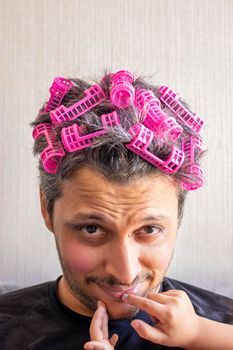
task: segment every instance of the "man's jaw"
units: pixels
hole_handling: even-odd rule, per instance
[[[90,310],[94,313],[96,311],[97,307],[98,300],[101,300],[106,306],[109,315],[109,319],[132,319],[136,314],[139,310],[131,305],[126,304],[122,300],[122,295],[126,293],[127,294],[132,294],[139,295],[145,298],[150,291],[158,292],[160,286],[160,282],[156,287],[151,288],[147,288],[140,292],[140,287],[143,287],[143,282],[137,284],[130,288],[127,286],[115,286],[104,284],[96,283],[92,282],[87,285],[91,288],[92,292],[86,291],[86,288],[81,288],[77,286],[72,285],[72,293],[76,298],[80,302],[84,305],[83,306]]]
[[[103,278],[97,277],[86,277],[82,283],[77,281],[74,277],[74,274],[68,269],[63,269],[64,276],[63,277],[67,291],[68,293],[72,295],[72,299],[77,300],[77,307],[75,307],[73,302],[71,309],[74,311],[88,316],[96,311],[98,300],[104,302],[108,311],[110,319],[125,319],[130,318],[136,314],[138,310],[134,307],[122,302],[122,294],[133,294],[146,297],[149,292],[158,292],[161,281],[160,280],[155,287],[153,282],[155,276],[149,273],[139,276],[129,285],[123,284],[119,281],[110,277]],[[66,306],[71,307],[68,303]]]

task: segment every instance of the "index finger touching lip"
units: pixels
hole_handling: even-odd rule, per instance
[[[130,294],[123,294],[122,297],[123,302],[127,303],[136,307],[144,311],[149,314],[154,316],[161,320],[161,318],[164,312],[164,305],[157,302],[153,300],[138,296]]]

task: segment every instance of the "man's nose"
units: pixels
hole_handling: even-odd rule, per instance
[[[133,243],[129,240],[123,241],[113,242],[110,250],[109,248],[108,255],[106,258],[106,264],[105,269],[106,273],[119,281],[123,285],[131,285],[135,278],[140,275],[141,270],[140,257],[140,250],[136,243]]]

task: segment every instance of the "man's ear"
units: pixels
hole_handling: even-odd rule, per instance
[[[44,219],[45,224],[48,229],[52,232],[54,232],[53,229],[53,225],[51,217],[48,212],[47,207],[46,198],[44,193],[43,193],[40,188],[40,198],[41,212]]]

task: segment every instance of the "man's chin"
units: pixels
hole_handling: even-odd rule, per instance
[[[108,313],[109,319],[113,320],[126,319],[131,319],[136,315],[139,310],[136,308],[132,306],[122,302],[120,303],[111,303],[105,302],[106,308]]]
[[[97,304],[98,300],[101,300],[105,305],[108,313],[109,319],[115,320],[118,319],[130,319],[134,317],[134,316],[138,311],[138,309],[133,306],[128,304],[124,302],[119,298],[116,299],[103,296],[98,296],[94,294],[88,293],[86,291],[79,289],[75,286],[75,288],[72,286],[71,292],[76,299],[84,305],[85,305],[86,310],[90,310],[90,312],[95,312],[97,308]],[[82,311],[78,309],[74,310],[74,311],[82,313]]]

